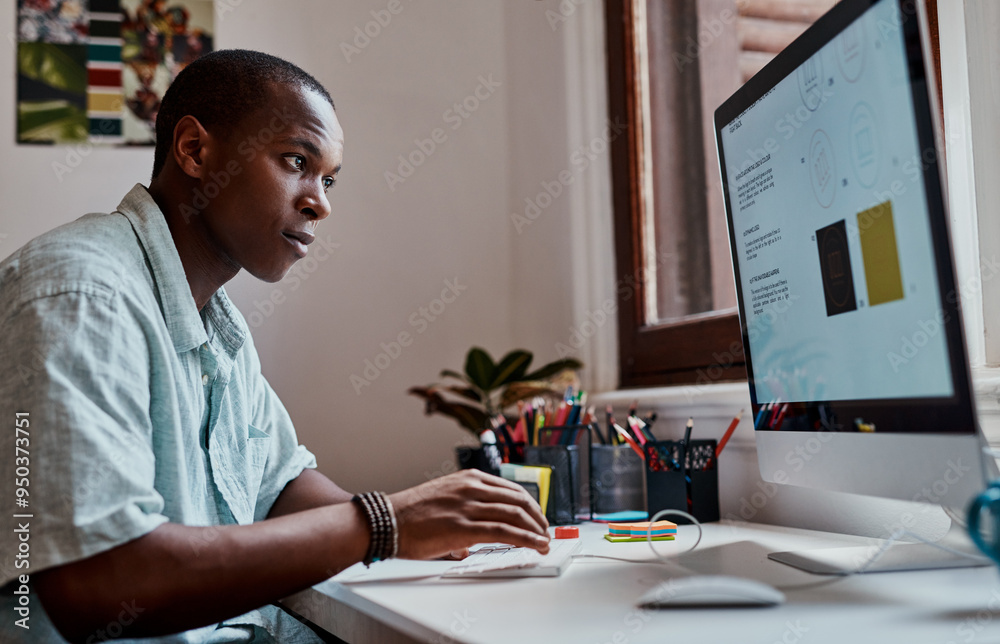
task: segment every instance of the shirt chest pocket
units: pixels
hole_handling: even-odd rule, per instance
[[[271,436],[251,425],[248,425],[248,437],[243,452],[246,469],[246,489],[248,502],[252,509],[255,505],[265,470],[271,443]]]
[[[271,437],[266,433],[250,425],[245,425],[247,432],[245,436],[237,430],[229,432],[217,431],[211,436],[211,444],[209,452],[213,473],[213,480],[238,525],[253,523],[256,503],[265,471],[271,442]]]

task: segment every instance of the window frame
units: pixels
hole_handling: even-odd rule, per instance
[[[693,384],[747,380],[738,314],[734,310],[691,316],[677,323],[645,325],[644,308],[652,277],[647,274],[642,251],[644,242],[642,225],[646,211],[639,162],[643,148],[644,124],[641,118],[636,70],[633,2],[629,0],[605,0],[608,78],[608,105],[610,121],[627,123],[627,136],[618,137],[611,145],[612,200],[619,309],[619,370],[621,387]],[[717,169],[711,170],[717,162],[713,146],[705,148],[707,190],[709,197],[720,189]],[[699,3],[694,1],[690,6],[697,12]]]

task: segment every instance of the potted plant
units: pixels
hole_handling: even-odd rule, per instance
[[[533,354],[523,349],[512,350],[497,362],[482,348],[472,347],[466,356],[464,374],[448,369],[442,370],[440,376],[444,381],[423,387],[412,387],[407,392],[424,399],[426,415],[439,414],[450,417],[471,433],[479,442],[481,433],[492,427],[491,420],[519,402],[542,396],[561,396],[566,387],[566,381],[560,379],[567,372],[574,372],[582,367],[582,363],[572,358],[560,359],[530,371]],[[472,466],[491,471],[495,468],[487,465],[488,460],[483,448],[458,447],[457,451],[460,467]]]

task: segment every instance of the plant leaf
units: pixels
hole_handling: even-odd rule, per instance
[[[445,369],[440,372],[439,377],[444,378],[449,377],[464,381],[467,381],[467,379],[464,375],[453,370]]]
[[[474,347],[468,352],[466,361],[465,370],[467,378],[471,384],[488,394],[491,390],[491,386],[493,379],[493,375],[496,367],[492,359],[486,351],[478,347]]]
[[[479,391],[472,387],[466,387],[450,385],[444,387],[444,389],[455,394],[470,400],[480,403],[482,402],[482,397]]]
[[[511,383],[505,389],[501,397],[500,404],[500,408],[505,408],[515,404],[519,401],[525,400],[539,396],[551,395],[558,396],[563,393],[547,382],[543,381],[521,381]]]
[[[505,384],[516,381],[521,380],[527,371],[533,358],[532,353],[522,350],[514,350],[507,354],[496,367],[490,389],[495,389]]]
[[[572,358],[564,358],[566,359],[557,360],[550,363],[523,377],[524,380],[545,380],[565,370],[577,370],[583,367],[581,362]]]
[[[463,427],[469,430],[478,438],[479,432],[488,426],[486,414],[480,409],[461,403],[448,402],[434,387],[412,387],[407,392],[422,398],[426,401],[425,414],[431,415],[436,413],[451,417]]]

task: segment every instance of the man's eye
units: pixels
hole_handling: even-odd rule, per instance
[[[304,169],[305,163],[305,158],[300,155],[285,155],[284,158],[286,162],[292,169],[300,171]]]
[[[335,180],[331,177],[324,177],[323,180],[324,191],[328,191],[331,187],[335,185]]]

